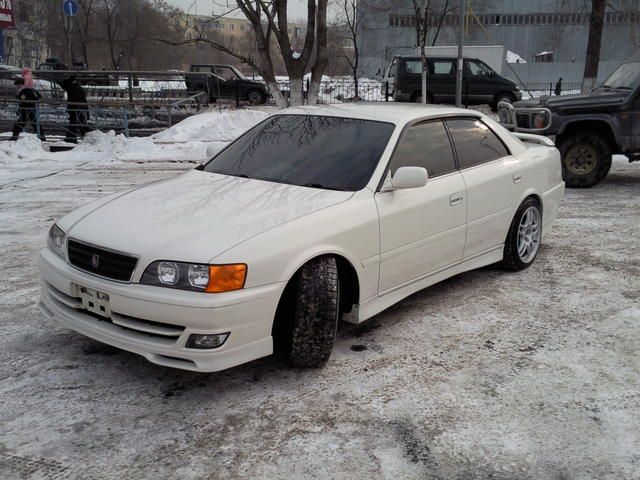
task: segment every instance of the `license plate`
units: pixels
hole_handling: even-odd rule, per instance
[[[111,314],[109,298],[108,294],[84,286],[76,285],[77,292],[82,301],[82,308],[88,311],[106,318],[110,318]]]

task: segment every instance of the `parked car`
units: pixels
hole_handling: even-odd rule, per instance
[[[598,87],[588,94],[545,97],[515,103],[512,108],[505,104],[500,113],[501,121],[507,128],[550,136],[554,139],[562,157],[563,177],[568,187],[592,187],[604,179],[611,168],[613,154],[625,154],[631,162],[640,160],[640,56],[621,65]]]
[[[522,94],[517,84],[511,80],[498,74],[481,60],[473,58],[464,58],[463,76],[463,102],[469,105],[482,104],[488,104],[495,110],[499,102],[507,102],[511,103],[522,98]],[[395,101],[400,102],[422,102],[422,59],[418,56],[396,56],[388,69],[386,81],[390,82],[389,87]],[[427,59],[428,66],[427,89],[428,103],[455,104],[455,98],[457,57],[434,57]]]
[[[83,85],[88,86],[116,86],[118,83],[118,76],[104,71],[94,71],[88,70],[85,64],[80,62],[74,62],[70,69],[61,61],[55,58],[47,58],[44,62],[38,65],[36,71],[40,76],[58,84],[63,81],[71,75],[75,76],[78,81]]]
[[[262,82],[249,79],[233,66],[229,65],[205,64],[191,65],[190,71],[196,75],[186,73],[185,82],[188,90],[193,91],[205,91],[209,93],[210,101],[215,102],[218,98],[235,99],[237,98],[242,101],[247,101],[253,104],[265,104],[269,96],[266,85]]]
[[[276,352],[296,366],[320,366],[330,357],[338,320],[361,323],[413,293],[462,272],[498,262],[513,270],[527,269],[535,259],[543,236],[550,230],[564,191],[558,152],[548,138],[524,134],[512,134],[481,113],[463,109],[409,105],[336,105],[292,108],[272,116],[245,133],[201,167],[175,177],[100,199],[61,218],[49,229],[48,246],[39,253],[42,282],[41,309],[44,314],[92,338],[141,355],[156,364],[196,371],[217,371]]]
[[[21,77],[21,69],[15,66],[0,64],[0,96],[5,97],[14,98],[16,94],[15,80]],[[66,94],[58,84],[40,78],[34,77],[36,87],[42,98],[49,99],[57,99],[62,100],[66,98]]]

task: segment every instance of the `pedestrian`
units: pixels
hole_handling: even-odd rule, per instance
[[[89,130],[88,125],[89,115],[87,101],[87,97],[84,89],[76,77],[72,75],[59,83],[67,94],[67,110],[69,121],[65,141],[69,143],[77,143],[78,136],[83,137]]]
[[[37,115],[37,103],[41,98],[39,93],[35,88],[35,83],[30,69],[23,69],[22,73],[22,77],[17,79],[14,83],[18,90],[17,97],[20,102],[18,106],[18,121],[14,124],[13,133],[11,140],[16,141],[26,125],[30,123],[33,129],[38,135],[41,141],[45,141],[45,135],[41,128],[38,128]]]
[[[557,96],[561,95],[562,87],[562,78],[561,76],[555,86],[554,92],[556,96]]]

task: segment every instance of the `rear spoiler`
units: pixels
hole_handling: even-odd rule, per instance
[[[540,135],[531,134],[527,133],[515,132],[510,132],[513,136],[522,141],[528,143],[532,143],[545,146],[554,147],[555,145],[553,141],[547,137]]]

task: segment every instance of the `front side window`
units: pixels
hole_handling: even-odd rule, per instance
[[[481,120],[468,118],[470,119],[455,119],[447,120],[447,124],[451,133],[456,151],[460,168],[466,168],[498,159],[509,155],[508,151],[500,139]]]
[[[421,60],[409,60],[405,61],[405,73],[412,74],[421,74],[422,72],[422,65]]]
[[[215,68],[215,69],[214,73],[222,78],[226,81],[228,81],[233,80],[237,78],[235,73],[229,68]]]
[[[356,191],[365,187],[374,171],[395,127],[392,123],[358,119],[311,115],[274,115],[247,132],[207,163],[204,170],[208,172],[287,184],[335,190]]]
[[[491,75],[492,70],[482,62],[472,61],[465,61],[465,65],[467,68],[469,73],[474,76],[482,76],[487,77]]]
[[[400,140],[391,162],[391,175],[395,174],[398,168],[406,166],[426,167],[430,179],[456,170],[455,162],[449,138],[442,121],[430,121],[409,127]]]

